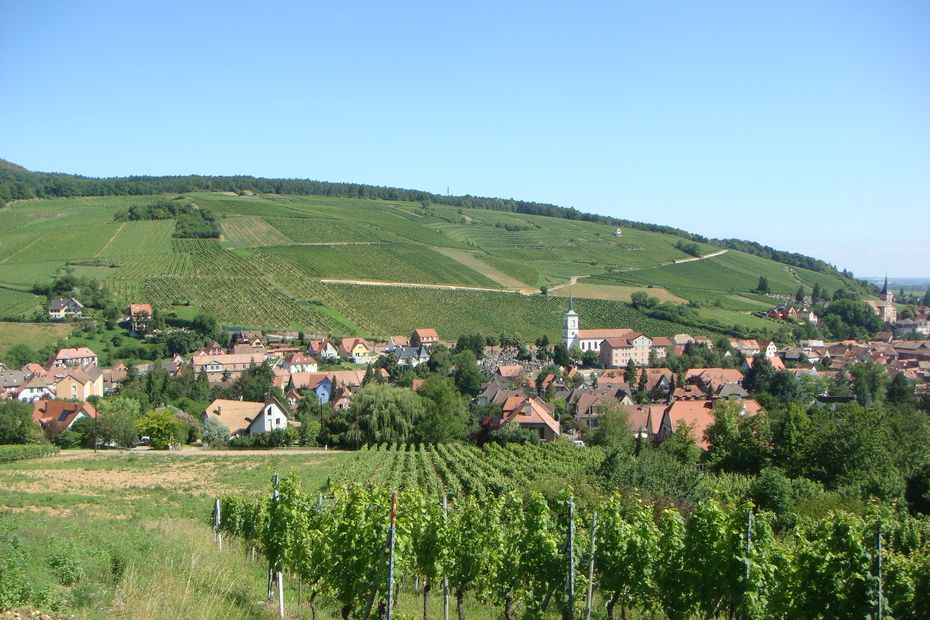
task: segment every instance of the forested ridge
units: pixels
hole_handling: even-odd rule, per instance
[[[121,195],[142,195],[204,191],[307,195],[433,203],[465,208],[484,209],[600,223],[674,235],[690,240],[742,251],[788,265],[852,278],[853,274],[846,270],[841,271],[825,261],[797,253],[781,251],[755,242],[736,239],[712,239],[674,227],[647,223],[583,212],[575,208],[522,200],[464,195],[444,195],[418,190],[353,183],[343,183],[291,178],[267,178],[244,175],[216,176],[191,175],[173,176],[139,176],[96,178],[60,173],[34,172],[0,158],[0,204],[23,199]]]

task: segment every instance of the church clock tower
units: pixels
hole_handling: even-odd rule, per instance
[[[568,310],[563,316],[563,343],[567,349],[571,350],[573,346],[577,345],[577,341],[579,321],[579,315],[573,311],[573,297],[570,292]]]

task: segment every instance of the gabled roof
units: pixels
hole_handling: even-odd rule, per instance
[[[506,408],[503,413],[503,424],[515,422],[522,427],[536,428],[547,427],[557,436],[561,431],[559,424],[552,417],[553,411],[548,404],[536,397],[531,396],[524,399],[508,413]]]
[[[49,308],[50,311],[60,311],[69,307],[70,306],[75,306],[81,310],[84,306],[74,298],[56,298],[50,303]]]
[[[418,328],[413,331],[411,340],[417,339],[421,342],[438,341],[439,337],[437,331],[432,328]]]
[[[361,345],[370,350],[371,348],[370,343],[362,338],[343,338],[340,343],[340,351],[348,355],[352,353],[356,346]]]
[[[697,368],[689,370],[686,374],[686,382],[699,382],[705,385],[709,385],[716,387],[726,383],[741,383],[744,378],[744,374],[737,369],[725,368]]]
[[[229,431],[231,435],[237,435],[247,433],[249,427],[254,420],[256,416],[260,414],[266,403],[262,402],[216,399],[204,410],[205,418],[209,417],[219,420]]]
[[[504,378],[517,378],[523,373],[524,369],[522,365],[501,365],[497,367],[496,374]]]
[[[141,303],[137,304],[129,304],[129,316],[133,317],[139,314],[144,313],[151,317],[153,314],[153,310],[151,304]]]
[[[33,406],[32,418],[35,423],[56,434],[68,429],[81,412],[90,417],[96,417],[96,412],[93,406],[85,402],[62,401],[42,399],[35,402]]]
[[[663,404],[647,404],[645,405],[624,405],[623,408],[628,417],[628,424],[631,431],[635,433],[641,429],[646,431],[651,436],[657,434],[667,405]]]
[[[721,401],[703,400],[692,401],[688,400],[680,400],[673,402],[664,412],[663,423],[668,422],[672,430],[676,430],[681,422],[687,423],[698,446],[705,450],[709,447],[705,437],[705,431],[715,420],[713,409],[715,402]],[[755,400],[748,400],[738,401],[743,407],[746,415],[756,415],[762,408]]]
[[[627,337],[627,335],[633,333],[633,330],[626,328],[620,328],[618,329],[600,329],[578,330],[577,334],[579,339],[584,340],[598,339],[617,338]]]
[[[91,357],[97,358],[97,354],[87,347],[78,347],[76,348],[67,348],[59,350],[54,359],[55,360],[63,361]]]
[[[0,388],[5,389],[17,388],[25,384],[30,379],[30,374],[23,371],[0,371]]]

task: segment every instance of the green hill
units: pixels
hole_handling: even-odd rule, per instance
[[[557,338],[569,281],[583,276],[577,292],[584,326],[630,327],[660,336],[682,331],[713,334],[772,330],[774,323],[749,315],[775,301],[751,293],[764,274],[774,294],[793,295],[801,284],[809,289],[816,283],[829,291],[859,285],[852,279],[803,256],[815,271],[716,245],[676,229],[626,222],[619,237],[614,234],[619,221],[562,209],[543,215],[521,211],[547,211],[534,203],[472,199],[469,206],[435,202],[432,195],[401,190],[396,200],[383,197],[386,188],[371,188],[374,198],[293,193],[255,193],[251,190],[148,193],[173,178],[138,181],[85,179],[60,175],[36,175],[7,164],[0,171],[0,186],[10,193],[47,195],[53,191],[116,193],[119,188],[139,195],[59,197],[12,201],[0,210],[0,298],[0,317],[29,317],[42,300],[27,294],[34,283],[45,283],[66,270],[104,282],[122,301],[149,302],[164,311],[186,316],[202,311],[229,325],[300,329],[316,334],[386,336],[419,325],[435,325],[446,338],[474,331]],[[173,199],[210,212],[219,225],[220,238],[185,238],[171,220],[123,221],[122,215],[132,207],[163,206]],[[660,298],[699,307],[673,321],[657,320],[624,302],[639,288]],[[540,295],[540,287],[552,288],[552,295]]]

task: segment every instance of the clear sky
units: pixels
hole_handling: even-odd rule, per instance
[[[824,258],[859,275],[930,276],[930,1],[632,2],[293,2],[56,2],[0,0],[0,156],[32,169],[102,176],[137,174],[243,174],[357,182],[543,201],[603,214],[675,226],[713,237],[740,237]]]

